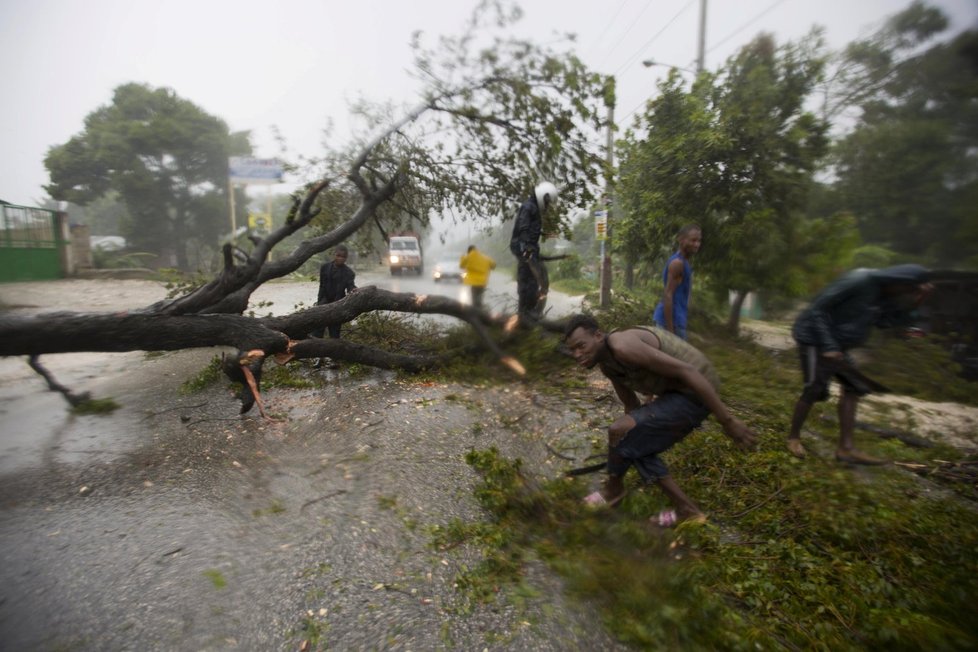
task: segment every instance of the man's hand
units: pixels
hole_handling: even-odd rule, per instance
[[[833,360],[842,360],[844,356],[841,351],[829,351],[823,352],[821,354],[822,357]]]
[[[735,417],[731,417],[730,421],[723,425],[725,434],[732,439],[737,446],[744,450],[751,450],[755,448],[757,440],[756,436],[751,429],[746,426],[745,424]]]

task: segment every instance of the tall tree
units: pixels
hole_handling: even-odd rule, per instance
[[[131,220],[124,234],[134,247],[161,255],[162,264],[188,269],[188,244],[191,240],[216,245],[227,210],[214,210],[215,206],[226,206],[227,156],[250,153],[247,133],[231,134],[223,121],[165,88],[154,89],[144,84],[128,83],[115,88],[111,103],[97,109],[86,117],[84,130],[62,145],[52,147],[44,160],[52,182],[45,188],[52,197],[85,206],[111,192],[116,192],[125,204]]]
[[[933,264],[949,266],[967,264],[978,267],[978,228],[978,153],[978,31],[968,30],[945,42],[933,42],[947,29],[947,19],[939,10],[918,2],[891,18],[874,36],[847,46],[835,94],[837,107],[857,109],[859,116],[855,126],[835,148],[837,205],[855,214],[864,240]]]
[[[666,257],[679,227],[685,223],[706,221],[706,217],[722,208],[722,199],[717,191],[719,146],[715,108],[712,103],[713,74],[702,73],[691,89],[687,91],[678,72],[674,70],[659,87],[659,95],[648,103],[646,113],[638,119],[636,129],[628,130],[618,144],[620,165],[617,197],[621,208],[616,215],[613,245],[627,267],[644,264],[645,271],[657,279],[660,271],[653,267]]]
[[[715,100],[719,116],[718,129],[723,136],[719,192],[727,201],[714,248],[704,256],[716,275],[735,291],[729,324],[735,329],[743,300],[750,291],[762,290],[785,294],[796,294],[802,290],[791,282],[796,276],[787,272],[797,263],[805,201],[815,171],[828,146],[827,125],[804,107],[820,78],[823,65],[821,36],[817,31],[800,42],[777,47],[772,37],[761,35],[729,61]]]
[[[741,50],[717,74],[701,73],[688,93],[674,74],[660,86],[661,95],[650,103],[640,123],[645,137],[627,136],[622,145],[622,198],[629,215],[626,225],[629,241],[660,249],[670,246],[679,227],[686,222],[697,222],[704,228],[704,246],[698,257],[698,268],[710,274],[713,281],[737,293],[729,318],[730,328],[737,329],[741,303],[749,291],[765,290],[783,294],[802,293],[799,275],[789,271],[807,265],[798,252],[813,249],[804,236],[818,230],[805,227],[802,211],[816,165],[827,149],[827,125],[804,107],[819,79],[823,66],[821,37],[816,31],[804,40],[778,47],[771,36],[761,35]]]

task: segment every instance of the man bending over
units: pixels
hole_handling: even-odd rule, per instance
[[[603,490],[587,497],[590,504],[616,504],[624,495],[624,475],[633,464],[645,482],[657,484],[675,507],[675,512],[659,514],[659,523],[668,524],[674,520],[706,521],[703,513],[671,477],[659,454],[683,439],[711,413],[718,419],[725,433],[741,448],[748,449],[754,446],[757,437],[746,425],[731,414],[718,395],[719,380],[711,363],[699,350],[671,333],[654,326],[640,326],[604,333],[591,315],[575,315],[565,328],[565,342],[580,365],[590,369],[596,365],[611,382],[626,412],[608,428],[608,479]],[[645,395],[644,402],[637,394]]]

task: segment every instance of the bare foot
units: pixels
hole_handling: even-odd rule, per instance
[[[888,460],[877,458],[856,449],[837,449],[835,455],[837,461],[851,464],[870,465],[883,465],[889,463]]]
[[[605,507],[612,508],[617,506],[625,496],[624,491],[616,495],[609,494],[606,489],[593,492],[584,498],[584,503],[590,507]]]
[[[806,457],[807,453],[799,438],[789,438],[787,442],[787,448],[790,454],[797,458],[802,459]]]

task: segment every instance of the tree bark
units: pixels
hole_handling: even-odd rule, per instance
[[[399,368],[416,371],[438,365],[444,358],[421,354],[390,353],[341,340],[310,338],[309,333],[324,326],[348,322],[365,313],[378,310],[420,314],[441,314],[455,317],[469,324],[485,347],[502,359],[507,356],[491,338],[487,326],[493,324],[501,325],[506,321],[444,296],[396,293],[368,286],[337,302],[309,308],[286,316],[264,317],[219,314],[185,315],[132,312],[110,313],[83,313],[57,312],[28,317],[0,317],[0,355],[36,355],[85,351],[121,352],[138,350],[163,351],[228,345],[244,351],[261,350],[265,355],[288,354],[295,358],[333,357],[383,368]],[[559,324],[548,322],[540,325],[549,330],[559,330]]]
[[[749,291],[745,290],[735,290],[734,298],[730,310],[727,327],[730,332],[736,335],[739,331],[739,324],[742,307]]]

